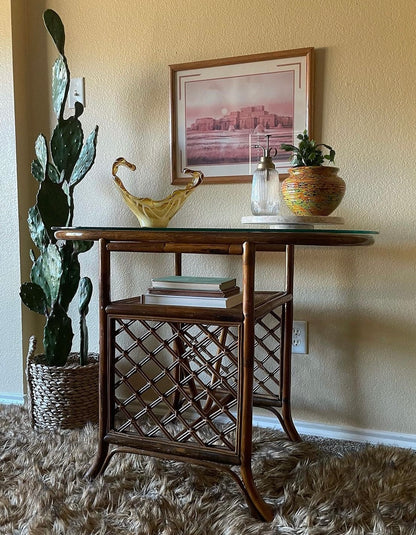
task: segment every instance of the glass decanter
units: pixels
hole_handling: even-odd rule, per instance
[[[251,198],[251,210],[253,215],[278,215],[280,208],[280,187],[279,174],[272,160],[272,155],[276,156],[278,150],[269,147],[269,142],[270,134],[267,134],[267,148],[260,145],[254,147],[263,149],[263,154],[253,175]]]

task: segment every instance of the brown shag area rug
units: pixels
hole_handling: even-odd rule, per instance
[[[111,462],[104,476],[88,483],[84,476],[95,454],[96,427],[90,426],[78,431],[36,432],[30,428],[24,407],[4,406],[0,408],[0,533],[10,535],[24,534],[33,535],[63,534],[68,535],[273,535],[416,535],[416,452],[381,446],[370,446],[338,449],[311,439],[297,445],[288,441],[280,433],[270,430],[255,430],[253,469],[259,489],[276,512],[272,523],[263,523],[252,518],[236,485],[227,474],[186,464],[133,455],[117,455]]]

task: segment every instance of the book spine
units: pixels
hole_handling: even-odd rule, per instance
[[[188,277],[180,278],[182,277],[168,277],[165,279],[152,279],[152,287],[162,289],[182,289],[191,290],[214,291],[219,290],[224,291],[227,289],[235,287],[236,283],[236,279],[229,279],[217,280],[214,282],[208,278],[204,279]]]
[[[242,300],[241,294],[238,294],[229,298],[201,298],[189,296],[179,296],[144,294],[142,294],[142,304],[153,304],[179,306],[188,306],[212,308],[228,308],[240,304]]]
[[[149,287],[147,293],[149,294],[156,295],[179,296],[207,297],[212,297],[216,298],[227,297],[238,294],[240,291],[239,287],[235,286],[235,287],[228,290],[195,290],[181,289],[157,288]]]

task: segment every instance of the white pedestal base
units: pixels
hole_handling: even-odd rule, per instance
[[[303,228],[308,229],[312,229],[316,226],[325,225],[330,225],[332,226],[344,224],[344,220],[342,217],[328,216],[296,216],[243,216],[241,220],[242,224],[256,224],[269,225],[269,228],[274,229],[301,229]]]

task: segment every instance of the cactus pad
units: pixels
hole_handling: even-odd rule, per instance
[[[94,242],[93,241],[81,240],[75,240],[73,241],[72,241],[74,252],[78,254],[90,250],[94,244]]]
[[[44,292],[42,288],[37,284],[30,282],[29,283],[25,283],[21,286],[20,295],[23,302],[29,309],[33,311],[43,315],[47,313],[47,300]]]
[[[48,162],[47,167],[47,175],[51,181],[58,184],[62,182],[64,177],[63,174],[64,173],[60,174],[54,165]]]
[[[98,127],[96,127],[93,132],[91,132],[82,148],[77,161],[74,167],[69,181],[70,185],[75,185],[82,180],[92,166],[94,162],[96,153],[96,144],[98,129]]]
[[[66,62],[63,57],[58,57],[53,65],[52,76],[52,99],[54,111],[59,118],[63,117],[64,108],[69,88],[70,73]]]
[[[68,180],[72,173],[72,171],[80,153],[83,141],[83,133],[81,124],[77,118],[73,117],[68,117],[70,118],[59,121],[53,133],[51,141],[51,150],[53,160],[59,172],[64,171],[66,180]]]
[[[65,226],[67,223],[69,215],[69,209],[67,196],[59,184],[54,183],[48,179],[45,179],[41,184],[37,197],[37,204],[40,216],[51,241],[55,242],[54,234],[51,227],[58,226]]]
[[[44,13],[43,17],[45,25],[55,44],[60,54],[64,56],[65,35],[64,26],[59,16],[56,12],[51,9],[47,9]]]
[[[37,159],[36,159],[32,161],[31,166],[31,173],[36,180],[40,182],[44,181],[45,175],[44,171],[41,165]]]
[[[88,307],[92,294],[92,283],[89,277],[84,277],[80,280],[80,284],[79,286],[80,290],[79,311],[81,315],[85,315],[88,311]]]
[[[43,180],[45,176],[48,159],[48,153],[46,140],[44,136],[40,134],[37,139],[35,143],[35,151],[37,158],[37,160],[42,169],[43,175]]]
[[[67,314],[58,303],[55,303],[54,308],[48,319],[44,329],[44,344],[46,360],[49,365],[63,366],[66,363],[68,355],[71,349],[73,336],[71,321]]]
[[[66,242],[64,246],[60,250],[63,263],[63,269],[61,279],[59,302],[63,309],[67,311],[70,304],[76,293],[79,284],[80,276],[80,266],[77,253],[73,253],[72,242]]]
[[[63,268],[61,255],[58,248],[55,244],[49,244],[47,248],[43,252],[43,254],[38,257],[32,267],[31,274],[31,278],[32,282],[38,284],[44,291],[49,307],[52,307],[54,302],[57,301],[59,293]]]
[[[28,225],[32,240],[41,252],[46,248],[50,240],[48,233],[45,227],[43,222],[37,204],[29,209],[28,214]]]
[[[88,362],[88,331],[86,321],[86,316],[88,312],[88,307],[92,294],[92,284],[91,280],[87,277],[83,277],[80,282],[80,297],[79,302],[80,324],[80,361],[82,365],[86,365]]]

